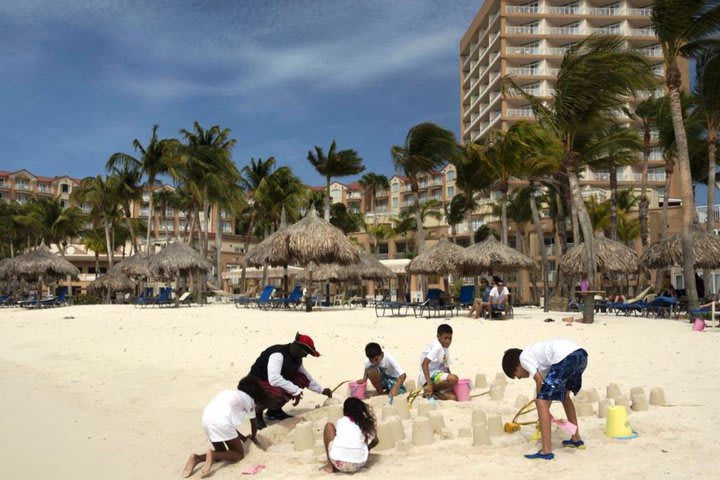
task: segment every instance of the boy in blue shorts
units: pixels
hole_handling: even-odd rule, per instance
[[[524,350],[513,348],[505,351],[502,361],[503,372],[510,378],[526,378],[531,377],[535,380],[537,393],[536,402],[542,439],[542,449],[534,454],[524,455],[529,459],[553,460],[554,456],[551,443],[551,417],[549,409],[553,400],[562,402],[568,421],[577,426],[578,422],[574,405],[567,392],[578,393],[582,385],[582,374],[586,368],[588,355],[586,351],[570,340],[553,339],[531,345]],[[584,443],[581,438],[579,427],[571,439],[562,441],[563,447],[584,448]]]
[[[457,384],[458,379],[457,375],[451,374],[450,367],[451,362],[449,352],[449,347],[452,342],[453,331],[451,326],[447,324],[440,324],[437,329],[437,339],[430,343],[422,352],[420,362],[420,366],[421,372],[419,376],[419,382],[423,388],[423,395],[426,397],[434,396],[441,400],[458,400],[453,391],[453,387]]]
[[[357,382],[364,383],[369,379],[376,390],[379,394],[387,394],[392,397],[406,393],[406,389],[404,385],[406,378],[406,374],[404,370],[392,355],[388,352],[384,352],[379,344],[373,342],[366,344],[365,351],[367,359],[365,363],[363,378]]]

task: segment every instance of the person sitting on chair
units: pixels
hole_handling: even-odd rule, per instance
[[[509,309],[508,298],[509,300],[509,290],[505,286],[503,280],[498,278],[495,282],[495,285],[490,292],[489,296],[490,300],[490,313],[491,319],[495,312],[502,312],[502,319],[508,319]]]

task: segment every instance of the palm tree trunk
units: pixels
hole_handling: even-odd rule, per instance
[[[614,162],[611,161],[609,166],[610,200],[610,238],[613,240],[617,240],[617,227],[618,223],[617,208],[617,190],[618,186],[617,181],[617,167]]]
[[[210,203],[208,199],[207,198],[207,193],[203,202],[203,230],[202,235],[203,239],[202,246],[202,252],[205,258],[207,259],[209,251],[209,241],[210,209]]]
[[[707,233],[712,235],[714,231],[714,224],[715,183],[717,166],[716,159],[716,152],[717,128],[713,125],[709,124],[707,141],[708,145],[708,178],[707,187],[706,228]],[[710,269],[703,269],[703,278],[706,283],[706,292],[712,292],[712,273]]]
[[[650,129],[645,127],[644,136],[644,141],[642,165],[641,188],[641,192],[639,200],[639,212],[638,214],[640,227],[641,241],[643,247],[647,247],[649,243],[648,210],[649,212],[649,201],[647,197],[648,167],[650,144]]]
[[[222,289],[222,261],[221,254],[223,238],[223,232],[221,218],[221,210],[219,205],[216,205],[216,233],[215,237],[216,257],[216,276],[217,284],[218,288]]]
[[[469,244],[474,246],[475,240],[474,233],[472,226],[472,198],[467,192],[466,194],[467,227],[469,234],[469,240],[470,240]]]
[[[674,159],[669,155],[665,160],[666,163],[665,168],[666,177],[664,187],[665,190],[661,218],[660,240],[666,238],[669,218],[669,192],[671,180],[674,170]],[[656,289],[659,290],[663,287],[663,269],[658,269],[656,272],[656,277],[655,281]]]
[[[113,252],[110,228],[110,226],[107,218],[106,217],[104,224],[105,235],[106,239],[106,243],[108,263],[108,269],[113,266]]]
[[[154,207],[152,186],[154,182],[154,178],[148,178],[149,192],[149,203],[148,222],[147,226],[146,247],[146,253],[150,253],[150,244],[151,224],[151,220],[153,215],[153,211]],[[141,206],[142,208],[142,201]]]
[[[330,198],[330,177],[326,177],[326,189],[324,201],[324,220],[328,223],[330,220],[330,205],[331,207]]]
[[[411,190],[414,196],[414,200],[416,223],[418,239],[418,254],[423,254],[425,247],[425,241],[423,224],[421,208],[419,198],[419,190],[416,178],[411,178]],[[425,292],[425,275],[419,275],[419,287],[421,292]]]
[[[544,312],[549,312],[549,286],[548,257],[544,242],[544,236],[541,221],[538,210],[536,198],[534,194],[530,194],[530,205],[539,249],[541,257],[542,269],[543,292],[544,306]]]
[[[678,176],[680,184],[682,203],[682,228],[681,232],[683,261],[683,271],[685,282],[685,287],[688,297],[688,311],[698,308],[698,300],[695,282],[693,239],[692,225],[695,212],[689,158],[687,138],[682,115],[682,109],[680,97],[680,73],[676,64],[672,63],[668,67],[666,81],[669,90],[671,111],[677,149],[679,169]]]
[[[508,243],[507,232],[508,234],[507,216],[508,190],[507,186],[503,185],[502,191],[501,204],[501,243],[507,247]]]

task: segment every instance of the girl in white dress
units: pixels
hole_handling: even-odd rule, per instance
[[[353,473],[365,466],[368,458],[368,453],[378,442],[376,434],[376,421],[372,408],[359,399],[350,396],[343,404],[343,417],[337,420],[336,424],[327,423],[324,430],[324,440],[328,462],[322,469],[329,473],[336,472]]]

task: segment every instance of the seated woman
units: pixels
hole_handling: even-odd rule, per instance
[[[672,283],[668,282],[663,288],[661,291],[660,296],[671,297],[676,298],[677,296],[677,292]]]

